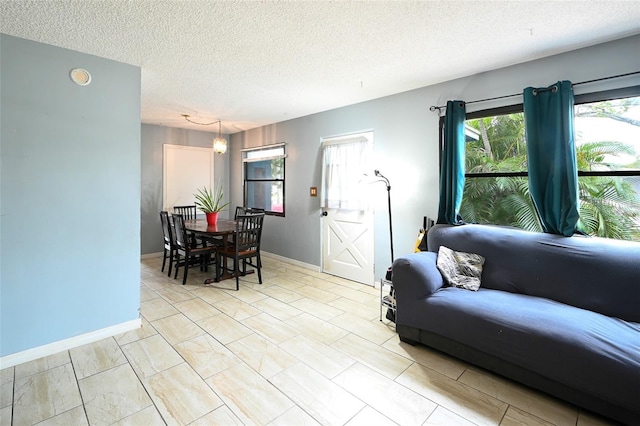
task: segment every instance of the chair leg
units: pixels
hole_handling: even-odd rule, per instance
[[[176,264],[174,276],[174,279],[177,279],[179,269],[180,259],[180,255],[178,252],[176,255]]]
[[[236,257],[234,260],[234,273],[236,281],[236,291],[239,291],[239,259]]]
[[[165,265],[167,257],[167,252],[166,247],[163,251],[163,261],[161,271],[164,272]]]
[[[171,277],[172,267],[173,267],[174,255],[174,250],[170,251],[169,261],[168,276]]]
[[[217,252],[216,251],[215,274],[215,281],[218,282],[220,281],[220,273],[221,257],[219,253]]]
[[[182,285],[185,285],[186,283],[189,267],[189,257],[185,257],[185,263],[183,276],[183,280]]]
[[[257,268],[256,266],[259,282],[259,284],[262,284],[261,267],[261,258],[259,253],[258,251],[256,258],[257,256]]]

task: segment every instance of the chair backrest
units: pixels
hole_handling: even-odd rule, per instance
[[[237,219],[238,216],[247,214],[264,213],[265,211],[264,209],[258,208],[252,208],[241,206],[237,206],[235,211],[234,220]]]
[[[173,209],[173,215],[178,214],[182,215],[185,220],[195,220],[196,218],[197,209],[196,205],[189,205],[187,206],[174,206]]]
[[[179,214],[173,214],[173,218],[174,224],[176,245],[180,250],[187,251],[189,248],[189,244],[186,229],[184,225],[184,219],[183,215]]]
[[[239,215],[236,219],[236,232],[235,239],[237,252],[255,251],[259,250],[265,213],[258,213],[254,214]]]
[[[160,211],[160,215],[163,233],[164,240],[165,244],[172,244],[172,239],[171,226],[169,220],[168,212],[166,211]]]
[[[234,219],[235,221],[238,217],[238,216],[246,214],[246,208],[242,206],[237,206],[235,212]]]

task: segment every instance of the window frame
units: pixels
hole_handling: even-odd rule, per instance
[[[584,128],[576,117],[576,141],[584,144],[597,143],[592,147],[588,146],[583,150],[577,145],[578,160],[582,169],[577,171],[580,202],[580,217],[578,233],[616,239],[637,241],[640,236],[640,217],[638,213],[640,170],[637,160],[630,157],[629,161],[621,157],[622,162],[611,159],[611,164],[607,167],[608,160],[603,156],[610,152],[627,152],[621,145],[618,149],[614,142],[619,139],[613,136],[619,127],[612,121],[594,123],[586,123]],[[465,161],[465,189],[460,212],[464,219],[472,222],[512,226],[541,232],[541,223],[531,199],[527,196],[528,166],[521,161],[522,148],[513,160],[483,168],[484,160],[480,158],[476,161]],[[603,107],[604,114],[584,114],[588,117],[607,116],[607,102],[620,100],[622,105],[628,99],[635,110],[640,93],[640,85],[624,88],[576,95],[574,99],[576,114],[582,114],[579,107],[595,103],[596,111]],[[465,118],[471,120],[487,117],[487,121],[492,121],[496,117],[502,117],[500,122],[508,127],[511,119],[503,114],[521,114],[522,103],[499,108],[486,109],[467,114]],[[444,125],[445,119],[441,118],[439,139],[440,145],[440,161],[443,157]],[[473,156],[483,154],[475,151],[476,145],[464,144],[466,153]],[[627,141],[638,151],[637,138],[630,139],[621,134],[620,142]],[[611,148],[605,143],[602,155],[598,156],[599,140],[612,142]],[[499,142],[508,134],[499,133],[493,137]],[[637,125],[636,114],[629,116],[632,120],[623,120]],[[522,146],[522,134],[518,133],[517,145]],[[521,116],[515,118],[519,125],[523,125]],[[515,133],[509,133],[511,139],[515,145]],[[598,162],[604,162],[604,167],[597,167]],[[501,171],[504,166],[513,171]],[[442,162],[439,170],[442,177]]]
[[[258,147],[242,149],[242,164],[243,186],[243,207],[248,208],[263,208],[258,206],[248,206],[248,183],[253,182],[266,182],[270,183],[277,182],[282,182],[282,212],[265,209],[265,215],[285,217],[286,207],[286,184],[285,180],[286,176],[286,142],[274,144],[265,145]],[[262,179],[249,179],[247,176],[247,167],[248,163],[260,162],[277,159],[282,158],[283,162],[282,178]],[[273,151],[281,149],[281,153],[273,155]]]

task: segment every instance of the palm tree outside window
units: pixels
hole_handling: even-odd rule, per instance
[[[575,134],[578,174],[580,213],[578,229],[589,235],[611,238],[640,241],[640,87],[575,96]],[[527,155],[522,104],[503,108],[467,113],[465,185],[460,214],[465,222],[506,225],[541,232],[542,228],[538,220],[529,192],[527,174]]]

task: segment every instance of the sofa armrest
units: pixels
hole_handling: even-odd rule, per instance
[[[436,266],[437,253],[429,252],[417,252],[399,258],[394,261],[392,269],[392,280],[396,295],[396,300],[407,300],[424,299],[445,285],[442,276]]]

